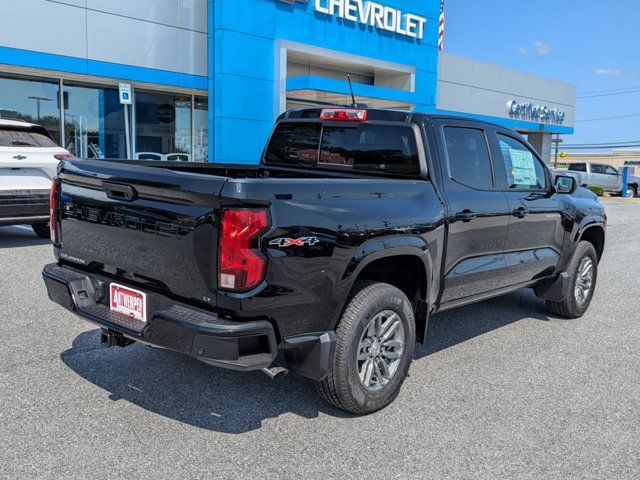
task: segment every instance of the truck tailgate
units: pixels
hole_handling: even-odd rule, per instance
[[[126,164],[101,160],[72,160],[63,162],[59,177],[59,231],[58,254],[60,259],[87,267],[112,276],[184,297],[210,302],[215,302],[218,233],[220,206],[220,192],[227,179],[221,176],[175,171],[164,168]]]

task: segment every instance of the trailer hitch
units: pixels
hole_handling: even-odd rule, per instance
[[[120,333],[110,330],[103,329],[101,333],[100,343],[107,348],[117,346],[124,348],[136,342],[135,341],[126,337]]]

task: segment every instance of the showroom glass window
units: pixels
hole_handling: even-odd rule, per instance
[[[192,161],[191,142],[191,97],[186,95],[165,94],[137,91],[135,92],[136,112],[136,149],[133,158],[146,160],[169,161]]]
[[[205,97],[197,97],[196,95],[194,106],[194,149],[195,147],[194,158],[196,162],[209,162],[209,154],[208,150],[209,146],[208,139],[208,99]]]
[[[123,107],[120,103],[117,88],[99,88],[65,82],[64,90],[65,141],[63,146],[76,156],[83,158],[126,158],[126,151],[124,117]]]
[[[60,142],[60,121],[58,104],[59,100],[59,91],[58,82],[52,82],[15,78],[0,78],[0,118],[26,121],[44,126],[49,131],[56,142]]]

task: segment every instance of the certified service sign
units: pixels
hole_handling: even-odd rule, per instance
[[[397,34],[419,39],[423,39],[427,19],[411,13],[406,13],[399,9],[381,5],[373,1],[363,0],[314,0],[314,10],[319,13],[370,26],[383,30],[393,32]],[[280,0],[289,3],[301,2],[305,3],[309,0]]]
[[[515,100],[511,100],[507,102],[507,109],[511,118],[526,120],[537,122],[544,122],[563,124],[566,118],[566,113],[558,108],[551,108],[545,105],[535,104],[531,102],[524,102],[522,103]]]

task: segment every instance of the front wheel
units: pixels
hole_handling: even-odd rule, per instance
[[[45,239],[50,239],[50,231],[49,222],[47,221],[48,222],[43,222],[32,224],[32,228],[35,234],[39,237]]]
[[[568,266],[567,271],[571,276],[570,290],[565,299],[559,302],[546,301],[547,308],[551,313],[568,318],[578,318],[584,315],[589,306],[592,299],[596,284],[598,269],[598,261],[597,254],[592,244],[586,241],[580,241]]]
[[[356,286],[356,292],[351,298],[341,318],[337,331],[337,340],[332,372],[328,377],[316,384],[320,396],[334,406],[353,414],[368,414],[386,407],[396,398],[405,379],[412,359],[415,342],[415,321],[411,304],[402,291],[390,285],[382,283],[364,283]]]

